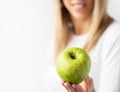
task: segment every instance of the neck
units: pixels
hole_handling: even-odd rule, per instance
[[[90,25],[91,23],[91,19],[90,18],[85,20],[81,20],[73,19],[72,17],[72,20],[74,28],[74,33],[77,35],[79,35],[87,33],[89,30]]]

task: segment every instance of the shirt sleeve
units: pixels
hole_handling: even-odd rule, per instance
[[[119,36],[116,32],[116,34],[108,34],[106,38],[105,37],[104,42],[103,46],[104,45],[102,49],[102,55],[101,53],[102,59],[101,73],[100,76],[101,74],[100,78],[99,91],[100,92],[120,92],[120,34]]]

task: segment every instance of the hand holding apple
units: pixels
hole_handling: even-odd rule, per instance
[[[91,61],[89,56],[83,49],[76,47],[72,47],[74,48],[69,48],[64,50],[60,53],[59,54],[56,60],[56,69],[58,74],[63,81],[71,83],[79,83],[83,81],[85,79],[86,79],[90,70],[91,65]]]
[[[62,85],[66,88],[67,92],[95,92],[93,80],[91,77],[87,77],[85,80],[78,84],[73,84],[66,82],[62,81]]]

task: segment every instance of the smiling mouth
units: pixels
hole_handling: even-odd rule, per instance
[[[84,3],[78,3],[76,4],[72,4],[72,5],[75,11],[76,9],[77,11],[80,10],[84,9],[87,5]]]

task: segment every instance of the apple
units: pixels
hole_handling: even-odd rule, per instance
[[[70,47],[72,48],[68,48],[64,50],[59,53],[56,59],[56,69],[59,76],[63,81],[71,83],[78,83],[82,82],[85,78],[87,78],[88,75],[90,71],[91,65],[91,60],[87,52],[81,48],[75,47]]]

